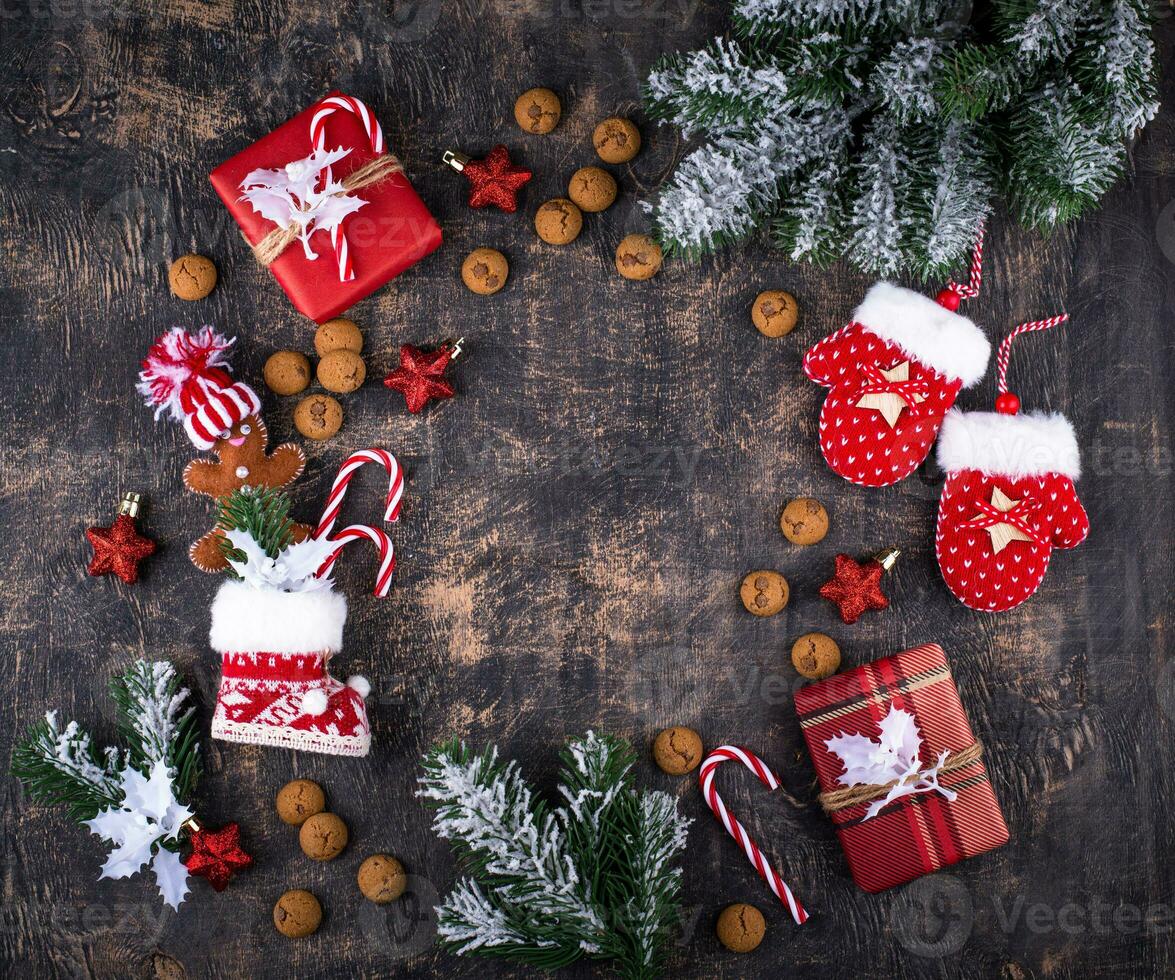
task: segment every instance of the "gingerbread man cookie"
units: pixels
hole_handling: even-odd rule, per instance
[[[306,461],[303,451],[293,443],[282,444],[267,454],[268,434],[265,425],[259,415],[250,415],[231,427],[227,434],[215,442],[212,449],[218,460],[197,459],[190,462],[184,470],[183,479],[185,486],[193,492],[218,499],[243,486],[278,488],[293,482],[302,472]],[[221,532],[216,527],[191,545],[189,553],[194,564],[204,572],[218,572],[228,567],[220,542]],[[307,525],[295,525],[294,541],[304,540],[311,530]]]

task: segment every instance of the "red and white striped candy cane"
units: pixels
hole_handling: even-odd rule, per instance
[[[322,564],[315,575],[320,578],[328,574],[346,545],[355,540],[369,539],[379,549],[380,563],[373,592],[376,597],[386,597],[389,591],[396,564],[393,545],[387,534],[381,530],[368,525],[349,525],[332,538],[332,542],[339,542],[339,546]]]
[[[377,463],[385,469],[390,482],[386,500],[384,520],[392,523],[398,520],[404,485],[403,470],[393,454],[383,449],[369,448],[352,453],[344,462],[340,468],[328,496],[321,519],[313,537],[318,538],[330,533],[335,524],[350,482],[357,470],[369,463]]]
[[[389,484],[383,520],[390,522],[398,521],[404,486],[403,470],[395,457],[388,451],[376,448],[369,448],[352,453],[340,468],[327,499],[323,514],[314,533],[316,539],[331,535],[350,482],[357,470],[368,463],[379,463],[388,474]],[[345,546],[352,541],[365,539],[371,541],[379,551],[380,565],[374,590],[376,596],[383,597],[388,594],[396,563],[393,544],[385,532],[369,525],[349,525],[329,540],[340,542],[340,546],[322,563],[316,574],[320,578],[327,575]]]
[[[318,150],[325,150],[325,132],[326,120],[339,109],[353,113],[362,123],[372,151],[378,155],[384,152],[384,140],[381,127],[367,106],[361,101],[351,96],[329,96],[320,102],[311,119],[310,133],[312,146]],[[355,278],[354,268],[350,257],[348,241],[337,224],[330,233],[339,273],[340,281],[349,281]],[[330,168],[326,169],[326,181],[331,179]]]
[[[773,792],[780,784],[778,778],[755,754],[744,748],[732,745],[724,745],[714,750],[703,762],[699,774],[699,783],[706,802],[728,832],[744,850],[748,858],[779,900],[788,908],[796,924],[802,924],[810,917],[788,886],[764,857],[761,851],[742,825],[729,811],[713,786],[714,775],[719,765],[728,761],[738,761],[748,768]]]

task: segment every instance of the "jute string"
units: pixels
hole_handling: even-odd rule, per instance
[[[832,813],[883,798],[900,781],[894,780],[883,785],[875,784],[863,784],[819,794],[818,798],[826,813]],[[938,772],[941,775],[960,769],[977,761],[982,756],[982,745],[977,741],[968,747],[950,755]],[[912,775],[906,779],[916,780],[918,776]]]
[[[342,193],[358,190],[376,183],[396,173],[401,173],[405,170],[399,160],[393,154],[382,154],[349,174],[341,181],[342,189],[335,193]],[[268,233],[262,240],[252,247],[254,255],[262,265],[268,267],[299,237],[300,229],[296,223],[283,228],[276,228]]]

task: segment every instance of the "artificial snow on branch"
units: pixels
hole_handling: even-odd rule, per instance
[[[458,954],[506,955],[547,970],[566,965],[584,956],[613,961],[625,978],[652,978],[662,967],[669,935],[679,916],[680,869],[672,866],[684,849],[689,821],[678,814],[674,799],[660,792],[636,792],[631,773],[634,758],[630,744],[622,739],[590,733],[570,741],[563,752],[558,793],[564,803],[552,811],[538,798],[513,762],[502,764],[493,746],[477,754],[456,741],[436,747],[424,758],[419,794],[435,808],[433,827],[439,836],[452,842],[468,871],[437,911],[441,941]]]
[[[875,274],[940,278],[953,271],[971,250],[983,219],[1001,197],[1022,224],[1046,230],[1089,211],[1125,170],[1127,145],[1157,111],[1155,50],[1146,0],[990,0],[967,7],[951,0],[736,0],[733,6],[734,39],[718,39],[703,49],[662,59],[646,80],[649,113],[700,140],[649,207],[663,248],[692,257],[766,230],[791,259],[826,261],[841,257]]]

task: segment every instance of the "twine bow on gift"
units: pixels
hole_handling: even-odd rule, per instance
[[[309,155],[277,169],[255,169],[241,181],[242,200],[247,200],[257,212],[277,226],[251,248],[261,265],[270,266],[295,240],[301,240],[306,258],[313,261],[318,257],[309,244],[311,236],[318,231],[329,232],[341,282],[354,280],[355,274],[347,240],[342,228],[345,218],[369,202],[352,193],[404,171],[395,155],[386,152],[381,128],[367,106],[359,100],[346,96],[330,96],[319,103],[311,119]],[[340,147],[327,151],[325,140],[325,121],[339,109],[353,113],[363,125],[371,151],[377,156],[353,171],[340,181],[334,179],[331,167],[351,153],[351,149]]]
[[[956,752],[942,751],[934,765],[926,766],[921,762],[922,738],[914,717],[908,710],[892,706],[886,716],[878,722],[879,736],[876,740],[865,735],[842,732],[825,741],[826,747],[839,758],[845,770],[839,779],[845,788],[821,793],[818,800],[828,814],[866,803],[870,805],[863,819],[872,819],[888,804],[905,796],[936,791],[951,803],[957,798],[957,792],[940,784],[940,777],[976,762],[983,753],[978,741]]]
[[[958,797],[956,792],[940,784],[939,777],[963,768],[979,760],[982,755],[982,746],[978,741],[962,750],[954,753],[942,752],[935,766],[925,769],[915,769],[900,779],[896,779],[883,784],[862,784],[820,794],[818,799],[826,813],[830,814],[865,803],[872,804],[864,819],[875,816],[887,804],[906,795],[936,791],[951,803]]]

